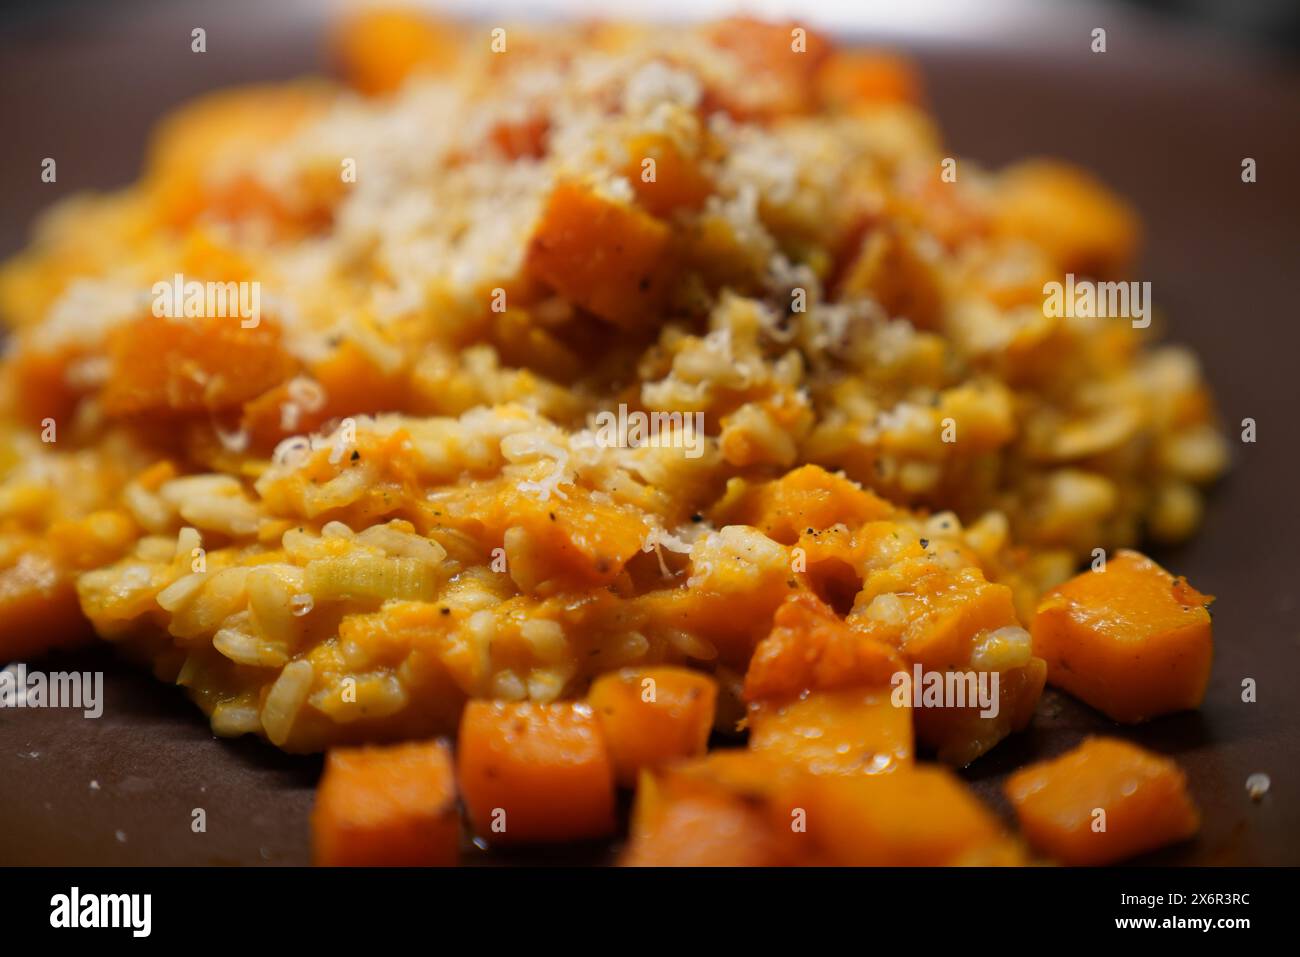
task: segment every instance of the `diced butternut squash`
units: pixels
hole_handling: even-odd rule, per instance
[[[1002,671],[984,671],[984,677],[991,692],[992,674],[998,674],[996,713],[986,714],[978,703],[961,706],[920,707],[913,710],[917,737],[935,750],[938,759],[953,766],[964,767],[989,750],[1009,734],[1024,730],[1031,721],[1046,681],[1046,666],[1042,659],[1031,657],[1025,665]],[[970,674],[978,682],[981,676],[978,671],[955,675],[965,682],[969,703]],[[946,682],[950,677],[948,673],[942,673]]]
[[[787,545],[794,545],[807,529],[819,531],[841,523],[854,528],[866,522],[887,517],[894,510],[892,505],[843,476],[833,474],[816,465],[806,465],[793,470],[776,480],[759,484],[750,484],[734,479],[713,517],[718,525],[741,523],[755,526],[770,538]]]
[[[477,834],[494,844],[556,842],[605,836],[614,830],[614,792],[613,769],[600,724],[591,708],[584,703],[514,703],[471,701],[465,708],[459,733],[458,775],[468,814]]]
[[[268,450],[285,437],[314,431],[328,420],[348,416],[400,411],[409,407],[408,371],[404,368],[389,371],[380,367],[370,355],[354,342],[345,339],[334,351],[311,367],[309,375],[319,387],[319,394],[309,393],[310,401],[302,401],[303,392],[296,397],[289,383],[283,381],[244,404],[241,424],[256,449]]]
[[[685,668],[660,667],[641,669],[626,669],[602,676],[594,682],[587,698],[602,727],[618,784],[629,787],[635,784],[640,769],[654,767],[674,759],[691,757],[703,753],[713,724],[718,685],[710,676]]]
[[[1067,865],[1107,865],[1193,836],[1199,827],[1199,815],[1188,794],[1184,775],[1174,762],[1118,739],[1092,738],[1058,758],[1022,768],[1009,778],[1004,789],[1018,816],[1021,829],[1032,845]]]
[[[642,206],[658,217],[666,217],[679,209],[699,209],[712,190],[712,184],[695,159],[685,154],[673,139],[661,133],[641,133],[627,142],[628,162],[623,172],[633,187]]]
[[[254,211],[266,213],[274,219],[288,212],[283,192],[273,191],[255,178],[231,172],[251,170],[250,159],[289,137],[327,108],[337,92],[327,83],[304,83],[226,89],[200,97],[162,120],[148,148],[146,190],[156,215],[165,225],[186,227],[206,212],[222,219],[237,219]],[[336,189],[340,181],[335,166],[329,186]]]
[[[539,158],[544,155],[546,138],[550,128],[550,121],[546,116],[532,115],[519,120],[510,121],[504,120],[494,125],[489,132],[488,141],[510,159],[531,158]]]
[[[531,593],[554,591],[558,586],[587,587],[608,585],[617,578],[630,558],[640,552],[648,530],[638,510],[595,497],[585,488],[565,484],[562,498],[554,494],[545,499],[534,491],[519,488],[519,482],[511,480],[467,488],[462,498],[444,500],[441,510],[445,521],[460,523],[485,540],[503,542],[510,576],[521,589]],[[562,463],[548,459],[547,468],[560,471]]]
[[[823,36],[799,24],[767,22],[749,17],[734,17],[718,22],[707,34],[712,42],[735,58],[745,79],[706,88],[705,109],[723,109],[740,120],[765,120],[810,112],[816,104],[815,79],[819,68],[830,52],[830,45]]]
[[[893,675],[904,668],[902,660],[888,645],[850,628],[825,604],[808,592],[798,592],[790,596],[776,612],[771,633],[756,648],[745,678],[745,697],[749,702],[791,700],[809,690],[828,690],[862,687],[888,687]]]
[[[896,597],[899,618],[904,622],[901,640],[902,652],[909,661],[921,663],[925,669],[935,671],[964,670],[969,666],[978,636],[1005,627],[1018,626],[1010,587],[987,581],[978,568],[970,567],[951,572],[932,561],[902,561],[884,573],[871,575],[858,603],[883,588]],[[866,616],[855,618],[855,624],[867,625],[880,621],[883,633],[895,622],[882,611],[879,619],[873,618],[869,604]]]
[[[775,866],[802,863],[810,847],[805,833],[792,827],[797,811],[792,797],[797,771],[765,755],[738,749],[719,750],[699,759],[643,772],[639,779],[628,844],[620,863],[635,866]]]
[[[860,564],[866,571],[865,582],[848,620],[852,629],[898,650],[911,677],[921,668],[922,703],[912,710],[919,745],[934,749],[943,762],[964,766],[1029,721],[1043,686],[1044,666],[1033,658],[1031,637],[1019,624],[1009,586],[987,581],[977,566],[949,569],[903,526],[889,521],[864,525],[857,534]],[[972,706],[970,688],[992,694],[992,673],[998,673],[998,700],[985,706]],[[936,681],[954,686],[931,705],[924,685]],[[957,681],[967,690],[959,699]],[[997,704],[997,714],[983,714]]]
[[[888,53],[844,50],[834,52],[821,67],[817,79],[817,87],[822,103],[832,109],[850,110],[858,107],[894,103],[920,103],[922,96],[922,83],[914,66],[905,59]]]
[[[844,298],[868,296],[878,302],[891,317],[904,318],[919,329],[933,330],[941,327],[945,307],[941,277],[937,264],[924,254],[916,237],[908,230],[890,227],[871,230],[863,237],[860,246],[839,279],[838,294]]]
[[[910,703],[896,706],[890,688],[816,692],[782,704],[760,704],[751,708],[749,719],[750,748],[815,774],[876,774],[910,766],[913,758],[913,733]]]
[[[113,416],[143,413],[190,413],[219,410],[235,406],[271,388],[292,374],[295,363],[281,346],[278,330],[264,318],[256,327],[244,328],[238,315],[228,317],[160,318],[149,316],[115,329],[109,343],[110,373],[101,396],[106,411]]]
[[[1212,600],[1137,552],[1120,551],[1099,571],[1087,571],[1047,593],[1040,602],[1032,627],[1035,654],[1047,661],[1049,682],[1067,691],[1116,720],[1131,723],[1172,712],[1198,707],[1206,691],[1213,655],[1211,618],[1206,606]]]
[[[448,746],[440,741],[333,750],[328,755],[312,816],[313,845],[316,864],[326,866],[448,866],[458,864],[460,831],[452,759]]]
[[[571,302],[619,326],[635,326],[653,317],[664,300],[666,275],[663,266],[669,239],[668,227],[641,209],[606,198],[579,184],[563,183],[554,190],[528,248],[527,261],[529,271]]]
[[[1139,228],[1135,214],[1121,199],[1090,175],[1069,164],[1045,160],[1024,162],[1004,171],[993,207],[993,229],[998,235],[1032,241],[1050,255],[1061,272],[1109,279],[1122,277],[1131,265],[1138,244]]]
[[[917,737],[935,749],[936,757],[948,765],[964,767],[986,752],[1012,732],[1023,731],[1030,723],[1047,679],[1047,666],[1041,658],[1031,658],[1026,665],[1004,671],[984,671],[985,680],[991,683],[993,675],[997,675],[996,714],[985,714],[979,703],[969,703],[965,706],[919,707],[912,712],[917,720]],[[969,675],[974,675],[977,682],[980,678],[979,672],[966,672],[961,678],[970,687]]]
[[[336,55],[345,79],[358,91],[367,95],[379,95],[397,90],[411,75],[422,72],[433,72],[446,67],[455,60],[459,46],[458,39],[450,28],[416,11],[396,9],[377,9],[362,12],[341,23],[335,38]]]
[[[718,793],[688,795],[665,802],[652,813],[643,811],[640,824],[633,828],[622,862],[625,866],[724,867],[774,866],[784,862],[770,823],[764,814],[737,796]]]
[[[951,772],[937,767],[900,768],[896,773],[880,775],[831,775],[810,777],[803,789],[801,798],[807,817],[807,830],[822,863],[851,866],[931,866],[1019,862],[1014,843],[1006,836],[995,816],[985,808]]]
[[[71,364],[81,357],[80,351],[74,347],[65,346],[52,350],[42,349],[20,338],[11,338],[9,352],[4,361],[3,370],[6,378],[12,376],[14,412],[22,422],[32,428],[40,429],[45,418],[53,418],[58,424],[72,420],[81,392],[69,383],[67,373]]]
[[[699,760],[642,775],[625,863],[668,865],[804,864],[866,866],[1022,863],[1019,845],[1005,834],[996,818],[947,770],[933,767],[901,767],[891,774],[810,774],[769,753],[720,751]],[[710,837],[706,817],[718,819],[720,834]]]
[[[0,667],[14,661],[28,661],[52,649],[72,647],[88,642],[94,635],[80,608],[72,574],[44,549],[33,549],[20,556],[15,564],[0,572]]]

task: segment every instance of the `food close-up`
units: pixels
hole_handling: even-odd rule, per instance
[[[788,17],[727,16],[694,23],[460,21],[425,9],[360,9],[332,18],[321,45],[325,74],[227,86],[185,98],[153,124],[132,182],[47,203],[0,269],[0,666],[28,710],[56,702],[59,682],[30,680],[88,652],[134,676],[132,696],[173,695],[191,746],[294,772],[311,792],[305,813],[279,822],[310,854],[261,862],[353,866],[432,866],[512,862],[682,866],[1090,865],[1251,861],[1201,828],[1230,793],[1240,834],[1295,755],[1278,754],[1249,785],[1188,770],[1236,731],[1198,712],[1213,686],[1232,704],[1263,671],[1223,671],[1221,610],[1258,601],[1180,564],[1249,444],[1241,410],[1216,398],[1214,357],[1183,342],[1179,313],[1143,280],[1144,217],[1133,200],[1047,142],[1009,161],[970,160],[946,141],[921,66],[903,52]],[[192,863],[260,863],[221,856],[216,838]],[[57,758],[33,745],[25,768]],[[115,843],[138,853],[127,827]]]

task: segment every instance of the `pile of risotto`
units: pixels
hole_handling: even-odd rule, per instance
[[[754,649],[818,616],[893,648],[905,664],[999,672],[1004,706],[993,719],[970,709],[915,722],[919,747],[965,765],[1029,720],[1045,677],[1027,628],[1040,598],[1106,550],[1188,535],[1200,521],[1204,487],[1225,468],[1226,450],[1195,358],[1124,319],[1050,316],[1043,307],[1046,282],[1130,279],[1139,230],[1130,209],[1085,172],[1043,159],[991,172],[946,150],[909,64],[883,54],[837,49],[799,26],[732,21],[692,28],[465,29],[378,15],[341,32],[336,51],[348,83],[302,82],[213,93],[161,122],[134,186],[61,202],[38,222],[30,246],[0,269],[0,311],[10,331],[0,376],[0,659],[28,658],[95,633],[185,688],[221,736],[256,734],[292,752],[454,734],[467,700],[546,703],[581,699],[598,676],[622,669],[681,665],[710,675],[718,688],[714,730],[734,736],[759,685],[792,676]]]

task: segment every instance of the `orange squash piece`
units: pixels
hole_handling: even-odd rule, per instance
[[[805,834],[791,827],[795,807],[793,786],[798,772],[766,755],[739,749],[724,749],[695,760],[643,772],[639,779],[627,846],[620,863],[632,866],[773,866],[803,863],[811,846]]]
[[[763,812],[736,796],[717,793],[689,795],[665,802],[652,812],[642,811],[640,824],[633,827],[628,845],[621,862],[624,866],[729,867],[774,866],[783,862],[781,849]]]
[[[459,820],[452,760],[448,746],[439,740],[384,747],[367,747],[330,750],[311,819],[315,860],[321,866],[450,866],[459,863]]]
[[[1042,659],[1033,657],[1023,666],[998,672],[998,713],[984,717],[978,704],[964,707],[918,708],[913,710],[917,737],[936,749],[939,759],[953,766],[964,767],[989,750],[1011,733],[1023,731],[1031,721],[1046,680],[1046,666]]]
[[[494,844],[552,842],[601,837],[614,831],[614,792],[613,769],[600,724],[591,708],[584,703],[514,703],[470,701],[463,712],[459,736],[458,777],[469,816],[477,833]]]
[[[749,485],[738,479],[716,510],[715,524],[749,524],[757,528],[771,539],[792,546],[807,529],[819,531],[841,523],[854,528],[866,522],[884,518],[894,511],[892,505],[842,475],[833,474],[816,465],[806,465],[790,471],[775,481]]]
[[[449,27],[415,11],[396,9],[379,9],[362,12],[344,21],[335,34],[335,54],[345,78],[358,91],[367,95],[378,95],[396,91],[413,73],[432,72],[447,66],[456,59],[458,47],[457,37]]]
[[[274,86],[254,86],[215,91],[186,104],[159,123],[148,148],[144,185],[158,219],[176,229],[189,226],[206,213],[210,219],[237,220],[255,215],[284,226],[284,216],[309,214],[310,226],[328,220],[328,209],[291,210],[284,205],[285,196],[244,175],[228,175],[227,167],[247,168],[248,157],[256,156],[288,138],[327,109],[337,93],[330,84],[305,82]],[[337,197],[340,180],[335,166],[330,181],[300,186],[325,186]]]
[[[867,296],[876,300],[891,317],[904,318],[918,329],[933,330],[941,328],[945,307],[942,278],[937,263],[923,255],[919,242],[912,231],[890,225],[867,232],[854,256],[848,263],[837,285],[837,293],[845,298]]]
[[[567,299],[607,321],[622,326],[634,326],[653,316],[664,300],[666,275],[662,267],[669,240],[669,227],[636,206],[615,202],[579,185],[565,182],[554,189],[529,247],[526,260],[529,271]]]
[[[106,411],[112,416],[142,413],[191,413],[220,410],[243,403],[291,376],[296,362],[282,349],[278,330],[263,317],[256,327],[243,328],[239,317],[156,318],[149,316],[115,329],[109,342],[110,372],[101,397]]]
[[[771,633],[756,647],[745,678],[745,698],[749,702],[790,700],[809,690],[830,690],[857,687],[888,687],[893,675],[904,668],[902,659],[887,645],[848,627],[831,608],[810,593],[798,592],[788,597],[776,612]]]
[[[76,347],[65,346],[49,351],[35,347],[29,340],[12,337],[9,353],[4,360],[3,371],[6,376],[12,376],[14,413],[28,427],[40,429],[46,416],[60,423],[71,421],[80,398],[79,391],[68,383],[67,372],[70,365],[81,356]]]
[[[72,573],[61,565],[47,548],[34,548],[21,555],[11,567],[0,570],[0,663],[29,661],[52,649],[74,647],[89,642],[94,636],[89,623],[80,609]]]
[[[817,71],[830,53],[830,43],[820,34],[794,22],[776,23],[740,16],[720,21],[710,29],[708,37],[716,46],[727,51],[738,60],[745,80],[706,89],[704,107],[708,110],[721,108],[739,119],[760,121],[810,112],[816,104],[815,83]]]
[[[245,403],[242,411],[241,428],[249,435],[255,449],[271,449],[286,436],[310,433],[332,418],[399,411],[409,406],[408,378],[405,369],[384,370],[362,348],[347,339],[329,355],[311,367],[310,375],[319,385],[324,398],[319,408],[305,408],[300,403],[296,417],[285,420],[284,405],[294,402],[288,382],[283,382]]]
[[[1004,789],[1016,811],[1022,831],[1034,846],[1067,865],[1108,864],[1188,838],[1199,829],[1199,815],[1187,793],[1185,776],[1174,762],[1119,739],[1093,737],[1061,757],[1022,768],[1009,778]]]
[[[627,788],[635,784],[640,769],[654,767],[674,759],[692,757],[704,752],[713,723],[718,686],[712,677],[689,669],[673,667],[626,669],[601,676],[592,684],[587,699],[602,726],[617,782]]]
[[[552,593],[563,588],[587,588],[609,585],[620,575],[627,561],[640,552],[648,530],[639,512],[627,506],[597,499],[584,487],[565,484],[563,491],[566,497],[551,496],[544,501],[533,491],[519,489],[516,481],[494,481],[468,490],[462,497],[442,503],[443,519],[450,524],[462,523],[487,540],[506,542],[510,576],[528,593]],[[526,530],[526,547],[515,553],[505,539],[512,527]]]
[[[1040,602],[1032,626],[1034,653],[1047,661],[1049,682],[1067,691],[1116,720],[1131,723],[1172,712],[1199,707],[1209,679],[1213,654],[1211,619],[1206,607],[1212,600],[1138,553],[1124,550],[1111,557],[1103,571],[1087,571],[1047,593]]]
[[[1135,214],[1119,197],[1092,176],[1069,164],[1046,160],[1034,160],[1018,164],[1004,171],[991,209],[993,230],[997,235],[1035,242],[1053,259],[1060,272],[1107,279],[1122,278],[1132,263],[1141,233]]]
[[[712,191],[711,181],[694,159],[686,155],[670,137],[657,133],[642,133],[630,139],[627,146],[628,160],[623,172],[633,187],[642,206],[657,217],[667,217],[678,209],[699,209]],[[654,160],[653,179],[647,175],[646,160]]]
[[[856,107],[895,103],[920,104],[923,85],[915,67],[907,59],[886,53],[861,51],[835,51],[822,65],[817,77],[817,87],[821,101],[829,108],[850,110]]]
[[[813,774],[872,774],[889,772],[911,765],[914,756],[911,706],[894,706],[890,688],[816,692],[783,704],[761,704],[751,708],[749,719],[749,748],[780,761],[803,768]]]
[[[920,766],[882,775],[834,775],[811,777],[804,786],[801,800],[807,815],[807,830],[822,863],[850,866],[939,866],[956,864],[1019,863],[1019,853],[996,819],[949,770],[940,767]]]

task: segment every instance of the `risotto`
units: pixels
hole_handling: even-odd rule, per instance
[[[909,64],[886,54],[837,49],[799,26],[732,21],[692,28],[457,29],[398,15],[372,15],[340,34],[337,52],[350,86],[317,81],[225,91],[202,98],[159,124],[137,184],[60,203],[39,222],[30,246],[0,269],[0,310],[11,332],[0,376],[0,658],[24,658],[95,633],[185,688],[220,736],[256,734],[291,752],[461,734],[464,761],[512,750],[491,733],[492,709],[513,708],[545,731],[567,707],[572,755],[619,711],[619,681],[661,673],[664,692],[683,682],[684,745],[630,752],[611,729],[599,747],[625,786],[642,774],[637,833],[660,833],[696,805],[762,830],[752,804],[725,803],[761,776],[709,757],[701,767],[662,764],[748,727],[752,760],[775,763],[763,793],[794,774],[804,807],[832,807],[844,794],[799,790],[865,749],[875,772],[912,764],[914,748],[964,766],[1029,721],[1046,679],[1091,699],[1050,641],[1076,627],[1104,673],[1106,636],[1060,603],[1042,637],[1034,621],[1043,595],[1118,548],[1191,534],[1227,452],[1194,356],[1128,318],[1054,314],[1043,306],[1047,283],[1127,280],[1140,235],[1133,211],[1087,173],[1048,159],[990,171],[946,151]],[[860,692],[911,672],[996,675],[1000,707],[886,708]],[[873,807],[954,806],[946,771],[920,766],[873,797]],[[1014,858],[977,811],[928,862]],[[462,767],[460,785],[476,829],[489,832],[501,765]],[[842,713],[855,736],[810,756],[800,728]],[[1196,706],[1199,663],[1153,710]],[[576,757],[546,779],[550,803],[572,800]],[[517,839],[580,837],[519,812]],[[636,845],[639,862],[680,862],[667,839]],[[1204,614],[1202,599],[1182,583],[1176,607]],[[582,817],[600,834],[609,811],[597,801]],[[776,844],[752,850],[756,863],[789,858]],[[1157,581],[1137,557],[1120,572]],[[326,775],[360,774],[340,756]]]

